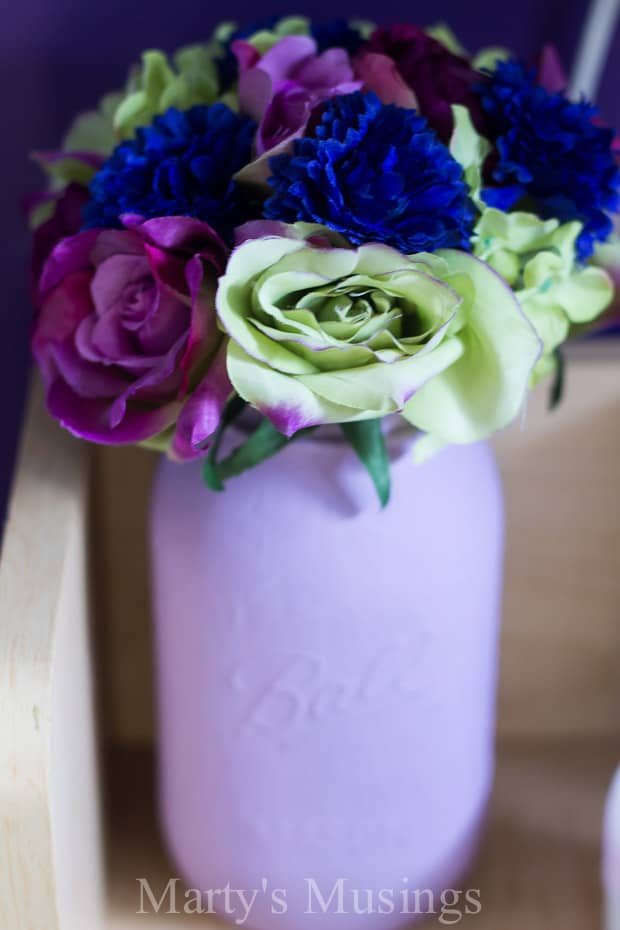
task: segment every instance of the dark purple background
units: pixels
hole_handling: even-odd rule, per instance
[[[11,471],[24,394],[28,362],[27,339],[30,312],[26,287],[29,238],[20,214],[20,196],[40,183],[37,169],[27,161],[30,149],[54,147],[74,113],[92,106],[103,93],[121,85],[127,68],[143,48],[158,46],[168,49],[207,37],[215,23],[234,14],[237,19],[254,19],[259,15],[283,11],[282,3],[225,2],[214,0],[100,0],[6,0],[0,36],[0,95],[2,99],[0,157],[2,184],[2,339],[0,343],[0,398],[4,413],[0,457],[0,514]],[[566,63],[570,64],[587,5],[585,0],[520,0],[512,5],[502,0],[437,0],[404,3],[400,0],[347,2],[336,8],[323,0],[296,3],[288,10],[320,18],[330,15],[361,16],[387,22],[408,19],[424,24],[442,19],[449,22],[461,40],[471,49],[487,44],[507,44],[520,54],[530,54],[546,41],[555,40]],[[620,75],[613,51],[599,99],[606,119],[620,123],[620,107],[614,86]],[[615,52],[620,51],[617,35]]]

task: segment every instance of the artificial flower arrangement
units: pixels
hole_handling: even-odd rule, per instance
[[[240,27],[222,24],[208,42],[183,49],[171,58],[159,51],[145,51],[123,91],[104,98],[97,111],[79,116],[58,151],[36,155],[53,181],[31,209],[34,231],[33,290],[36,312],[31,346],[43,376],[49,412],[74,434],[94,442],[151,446],[182,462],[204,456],[205,479],[212,488],[319,426],[337,424],[366,465],[384,503],[389,495],[389,466],[381,420],[396,413],[422,434],[415,451],[420,460],[447,444],[476,442],[510,423],[522,408],[530,386],[559,368],[559,349],[574,327],[594,320],[611,301],[613,289],[609,275],[591,261],[596,246],[610,237],[620,184],[611,130],[601,125],[591,104],[567,99],[557,63],[548,49],[532,67],[495,48],[470,58],[446,28],[423,29],[409,24],[377,28],[362,22],[311,23],[301,16]],[[219,456],[225,428],[249,405],[257,417],[243,443],[225,458]]]

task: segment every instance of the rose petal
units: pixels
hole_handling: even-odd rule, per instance
[[[366,89],[375,93],[384,104],[392,104],[409,109],[418,109],[418,103],[414,92],[408,86],[398,72],[395,62],[387,56],[377,53],[367,52],[359,55],[355,61],[355,74],[364,84]]]
[[[179,300],[175,294],[161,288],[157,293],[153,312],[143,324],[136,333],[139,344],[145,354],[150,355],[159,355],[165,352],[172,343],[176,343],[180,337],[187,334],[190,322],[191,311],[187,305]]]
[[[116,398],[109,411],[110,423],[113,428],[118,426],[127,413],[127,405],[130,399],[146,394],[146,390],[160,385],[178,371],[177,364],[178,357],[183,348],[186,338],[185,334],[164,356],[158,358],[154,364],[138,378],[129,384],[121,394]],[[177,383],[180,379],[180,374]]]
[[[354,78],[354,73],[348,53],[343,48],[332,48],[315,57],[311,57],[301,62],[294,70],[291,76],[309,90],[322,91],[338,85],[353,82]]]
[[[206,375],[184,405],[178,420],[171,450],[172,457],[182,461],[194,459],[204,454],[208,447],[207,442],[217,428],[225,405],[233,390],[227,371],[226,362],[226,348],[223,344],[208,370]]]
[[[274,91],[272,78],[261,69],[257,67],[241,73],[238,84],[238,94],[241,111],[249,116],[257,122],[260,121],[272,97]]]
[[[276,92],[266,108],[260,123],[256,139],[256,151],[260,155],[266,152],[273,154],[277,146],[301,135],[305,131],[313,105],[316,102],[308,90],[288,81]]]
[[[260,58],[260,52],[249,42],[243,39],[239,39],[232,42],[230,47],[238,62],[240,72],[242,73],[250,68],[254,67]]]
[[[111,398],[123,390],[127,382],[115,369],[98,364],[94,364],[82,358],[75,347],[70,341],[53,345],[49,347],[50,356],[55,362],[57,371],[63,379],[76,394],[83,398]]]
[[[135,345],[131,337],[124,329],[117,313],[111,312],[95,318],[90,317],[83,321],[76,334],[76,345],[80,353],[84,344],[84,338],[88,332],[92,355],[98,355],[100,361],[115,362],[122,358],[134,354]],[[87,330],[85,325],[92,321],[93,325]]]
[[[220,272],[225,267],[227,250],[219,235],[206,223],[193,217],[181,216],[170,216],[154,218],[132,226],[133,230],[145,241],[165,251],[187,253],[188,257],[199,252],[206,259],[210,258]]]
[[[92,279],[91,291],[96,311],[99,315],[106,314],[110,308],[121,300],[124,288],[129,284],[138,282],[151,274],[148,260],[144,254],[116,254],[108,257],[99,264]]]
[[[39,286],[39,296],[41,300],[64,279],[73,273],[89,269],[91,264],[91,254],[99,236],[100,230],[87,230],[64,239],[57,244],[44,265]]]
[[[81,321],[92,313],[93,308],[90,290],[90,274],[84,269],[69,274],[48,296],[37,319],[33,334],[32,345],[35,356],[39,350],[44,351],[48,343],[61,342],[71,336]]]
[[[132,255],[141,256],[143,252],[142,244],[139,236],[135,235],[133,230],[99,229],[91,231],[96,233],[96,239],[91,258],[93,265],[98,266],[112,256],[125,255]]]
[[[114,445],[133,444],[143,441],[161,433],[175,421],[181,406],[179,402],[173,402],[152,410],[127,410],[123,420],[115,427],[111,427],[109,419],[109,405],[108,401],[87,399],[79,396],[63,380],[57,380],[51,386],[47,396],[47,408],[51,415],[60,421],[63,426],[75,435],[90,441]]]
[[[315,40],[308,36],[293,36],[284,37],[274,44],[260,59],[257,66],[272,79],[274,83],[291,76],[292,70],[298,68],[301,63],[312,56],[316,55],[317,47]]]
[[[294,228],[282,222],[274,220],[264,220],[261,219],[249,221],[235,230],[235,245],[238,246],[244,242],[251,239],[260,239],[268,237],[285,237],[289,234],[289,230],[295,232]],[[293,235],[292,238],[301,238]]]

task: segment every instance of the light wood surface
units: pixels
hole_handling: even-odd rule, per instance
[[[0,572],[0,929],[5,930],[98,930],[103,904],[88,620],[85,545],[87,484],[81,445],[64,436],[44,413],[38,390],[33,391],[5,531]]]
[[[505,486],[507,542],[499,716],[500,730],[503,735],[562,734],[573,735],[618,734],[620,723],[620,341],[608,345],[580,347],[568,363],[565,400],[557,410],[548,412],[546,384],[533,394],[524,420],[496,437],[495,446]]]

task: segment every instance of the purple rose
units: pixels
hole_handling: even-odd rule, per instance
[[[485,126],[485,116],[473,87],[483,79],[481,74],[473,69],[466,59],[453,53],[418,27],[410,24],[402,24],[378,28],[372,33],[366,47],[367,51],[387,55],[394,61],[400,74],[417,98],[419,110],[444,142],[449,142],[453,127],[452,104],[460,104],[467,108],[477,129],[484,134]]]
[[[318,55],[316,40],[305,36],[288,36],[281,39],[262,56],[251,44],[243,40],[234,41],[232,47],[238,59],[240,71],[239,86],[239,98],[241,109],[258,123],[256,149],[258,156],[303,134],[313,109],[323,101],[334,95],[352,93],[362,87],[362,82],[355,78],[349,55],[344,49],[332,48]]]
[[[190,459],[202,454],[231,390],[223,362],[222,337],[217,326],[214,304],[217,277],[226,269],[227,248],[207,224],[189,217],[166,217],[142,221],[140,217],[126,216],[124,230],[98,229],[83,231],[58,243],[44,265],[39,286],[39,312],[33,332],[32,349],[43,376],[49,410],[70,432],[92,441],[109,444],[140,443],[165,433],[160,441],[177,459]]]

